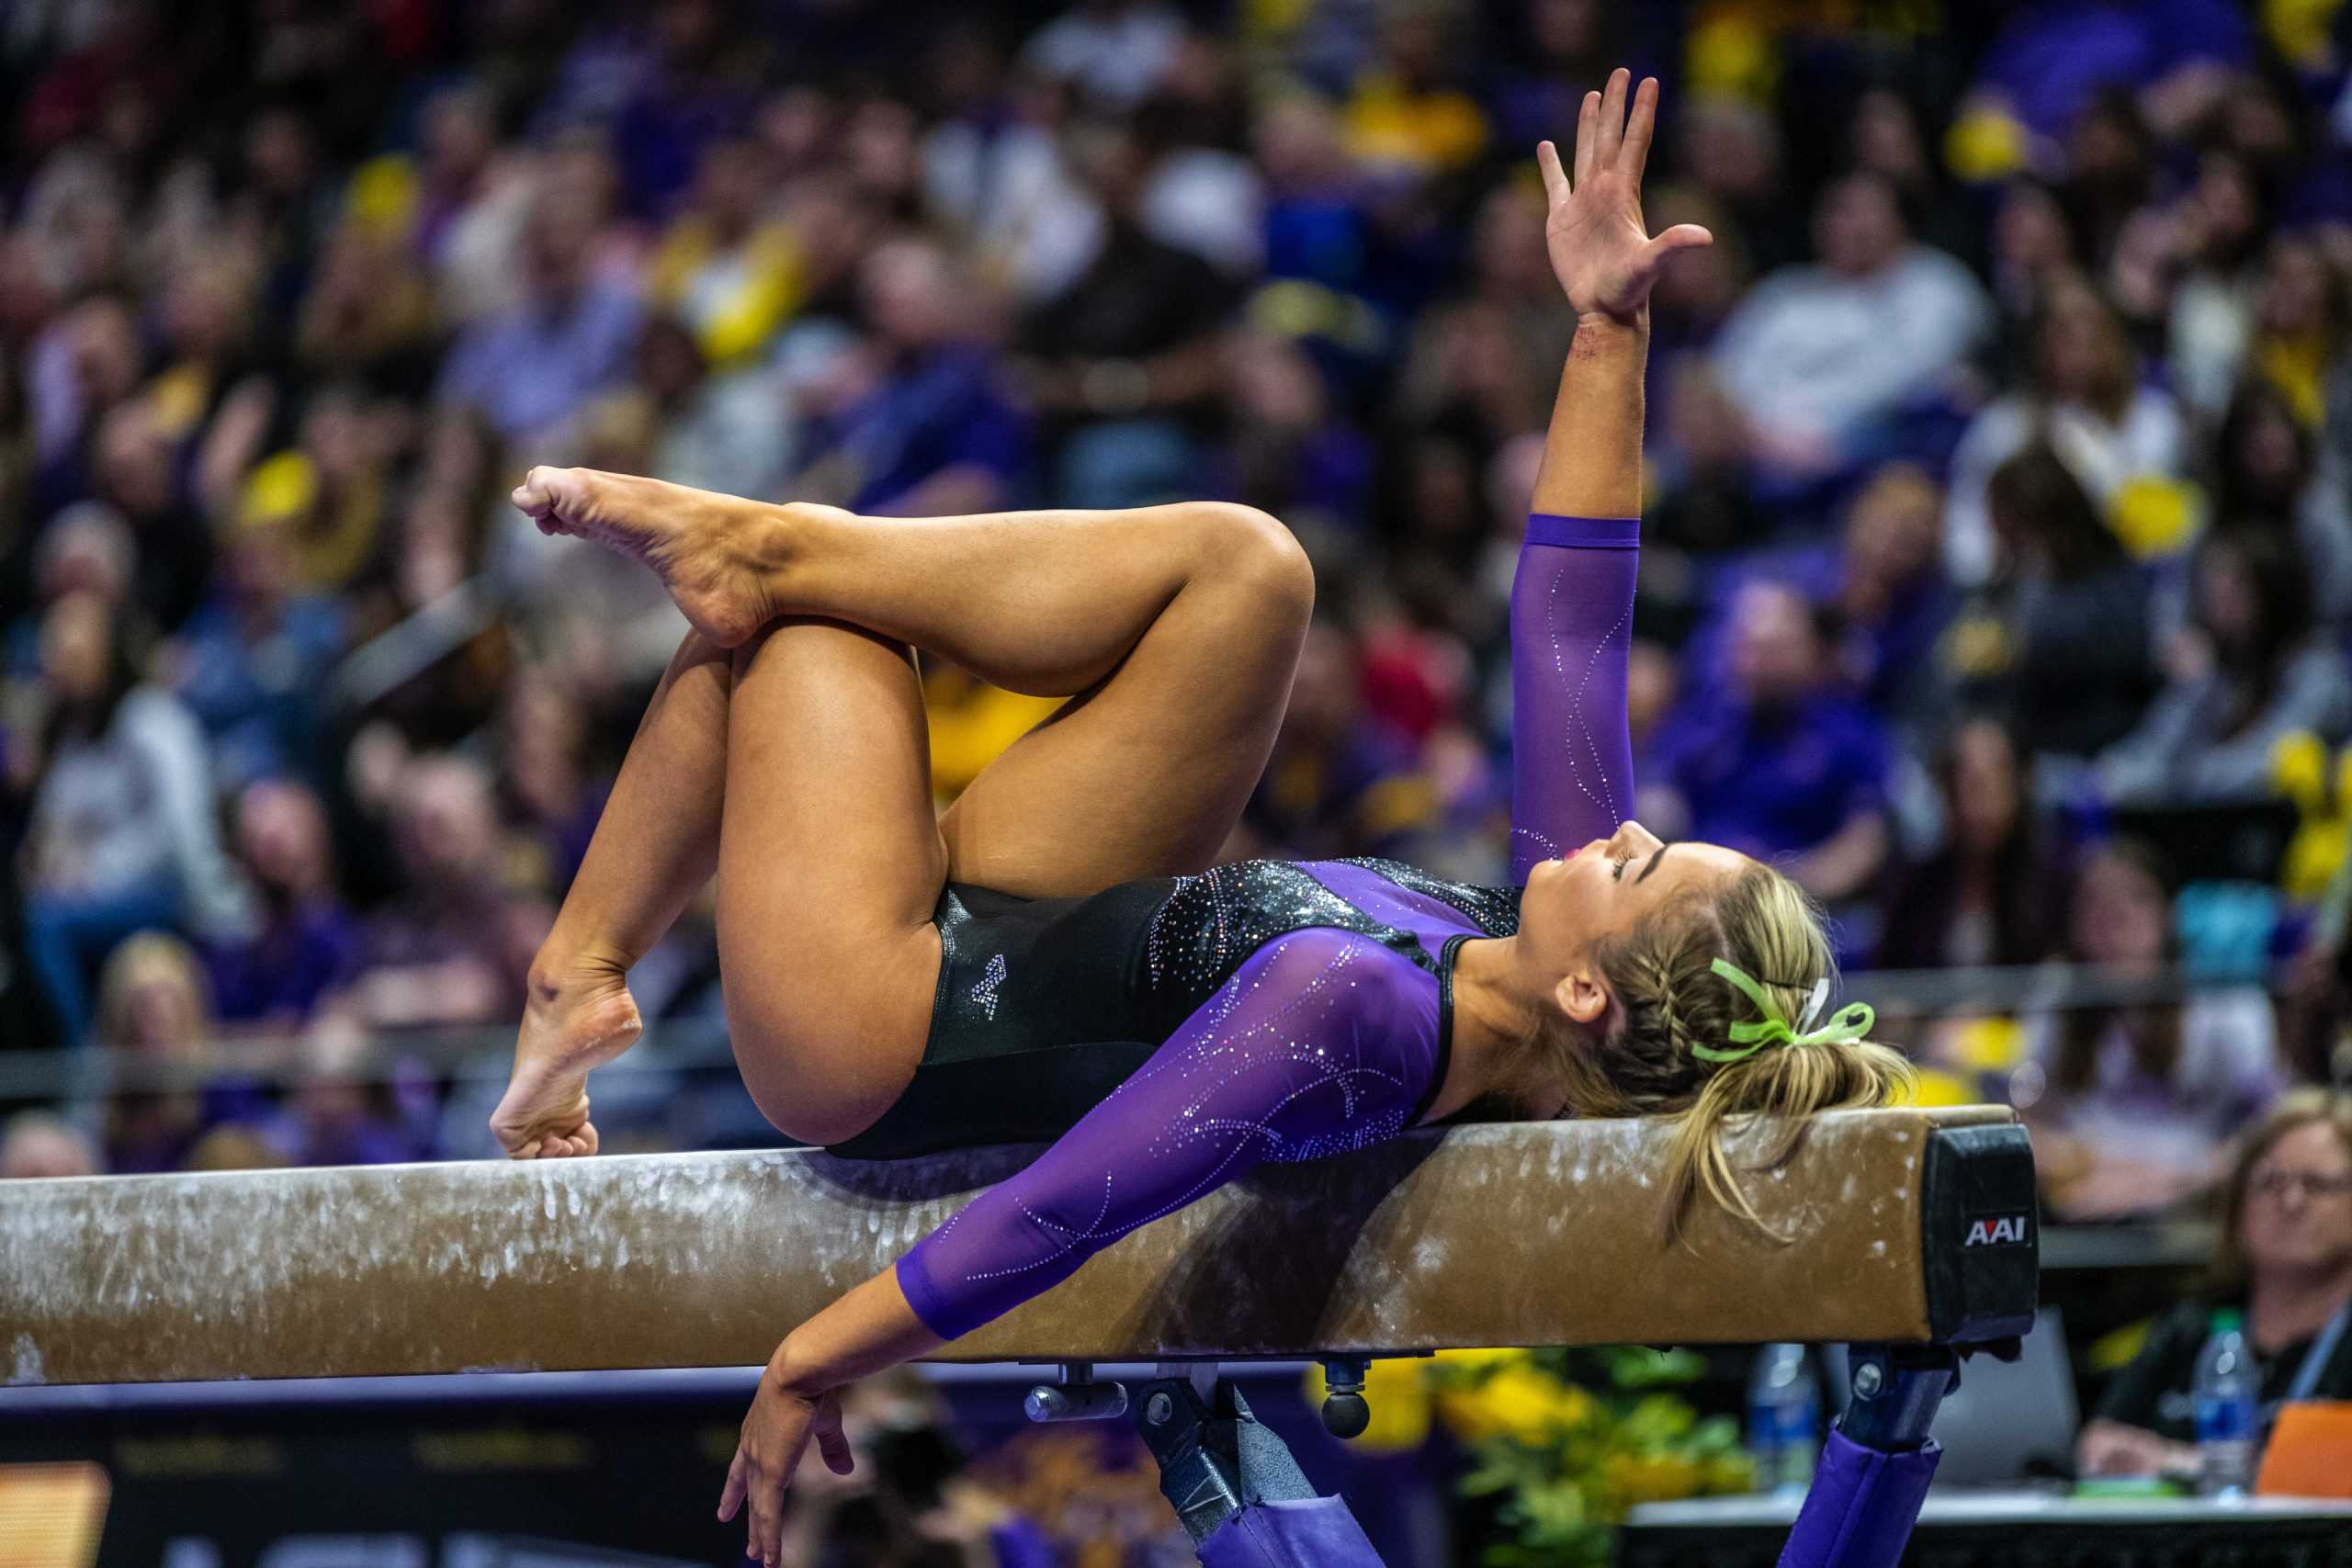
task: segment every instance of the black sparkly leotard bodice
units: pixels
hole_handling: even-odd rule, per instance
[[[1450,1002],[1451,953],[1457,941],[1517,931],[1519,890],[1452,884],[1395,861],[1361,859],[1311,863],[1262,860],[1219,866],[1194,876],[1139,879],[1085,898],[1030,899],[951,882],[936,907],[944,953],[926,1049],[916,1080],[878,1122],[831,1150],[847,1157],[892,1158],[974,1144],[1032,1141],[1057,1136],[1125,1078],[1269,941],[1286,932],[1322,927],[1367,936],[1438,977]]]

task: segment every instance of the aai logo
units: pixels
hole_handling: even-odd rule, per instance
[[[2028,1238],[2028,1214],[2018,1213],[1997,1217],[1979,1218],[1972,1222],[1962,1245],[1969,1247],[2024,1244]]]

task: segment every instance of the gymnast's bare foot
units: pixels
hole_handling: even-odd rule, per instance
[[[569,964],[534,964],[509,1088],[491,1119],[492,1129],[510,1156],[518,1159],[594,1155],[599,1137],[590,1119],[585,1080],[590,1071],[621,1055],[639,1038],[643,1025],[619,969],[584,961]]]
[[[513,494],[513,502],[547,533],[585,537],[644,562],[657,573],[691,625],[720,646],[733,648],[749,639],[779,609],[769,588],[791,554],[787,510],[649,479],[588,469],[534,467]]]

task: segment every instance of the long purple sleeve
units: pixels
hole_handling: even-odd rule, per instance
[[[1511,870],[1513,885],[1523,885],[1533,864],[1610,835],[1632,811],[1634,779],[1627,711],[1627,671],[1639,547],[1639,520],[1574,518],[1532,514],[1516,570],[1510,614],[1514,756]]]
[[[1437,1069],[1440,997],[1437,977],[1373,939],[1333,928],[1295,931],[1261,947],[1128,1078],[1028,1167],[979,1196],[899,1259],[896,1275],[912,1309],[932,1332],[952,1340],[1058,1282],[1127,1232],[1182,1207],[1265,1161],[1293,1163],[1381,1142],[1401,1131],[1431,1090]]]

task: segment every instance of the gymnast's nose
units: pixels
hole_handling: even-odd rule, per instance
[[[1620,826],[1611,841],[1612,847],[1623,853],[1640,855],[1651,853],[1662,847],[1663,841],[1636,821],[1628,819]]]

